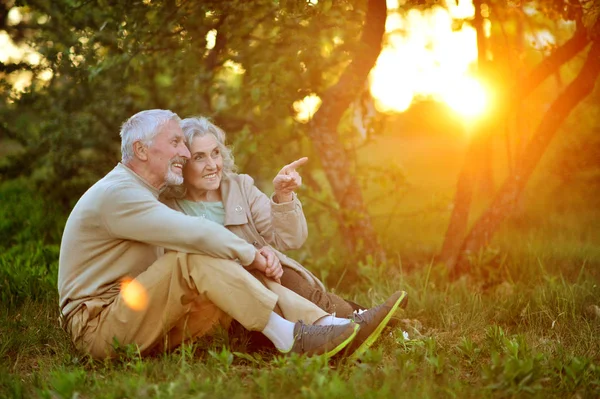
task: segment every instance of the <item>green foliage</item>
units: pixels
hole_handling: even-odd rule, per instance
[[[228,371],[234,359],[234,355],[227,349],[224,346],[219,353],[213,350],[208,351],[210,357],[215,361],[217,368],[221,369],[225,373]]]
[[[0,209],[0,301],[7,306],[16,306],[28,299],[35,300],[42,300],[55,297],[58,266],[59,243],[63,220],[62,215],[54,213],[49,208],[48,204],[32,189],[30,184],[17,180],[0,185],[0,196],[3,200]]]
[[[78,395],[78,389],[85,383],[86,377],[86,371],[81,368],[70,369],[60,368],[51,373],[49,384],[50,388],[42,392],[40,396],[50,398],[54,397],[67,398],[71,398]]]
[[[459,353],[466,358],[469,364],[474,364],[478,359],[481,353],[481,349],[474,343],[470,337],[462,337],[459,344],[456,348]]]
[[[0,254],[0,301],[7,306],[15,306],[27,299],[40,300],[55,296],[58,266],[58,258],[59,248],[55,245],[50,246],[39,243],[35,243],[30,245],[14,247]]]
[[[22,150],[12,155],[9,163],[2,166],[0,174],[7,178],[23,175],[34,176],[39,187],[56,199],[67,209],[80,194],[118,161],[119,147],[118,127],[124,120],[139,110],[153,108],[172,109],[183,117],[200,114],[210,116],[229,133],[244,172],[256,175],[273,171],[301,155],[310,155],[310,149],[303,145],[304,127],[293,121],[293,103],[311,93],[320,93],[337,79],[341,67],[347,63],[363,22],[365,4],[345,1],[326,3],[254,1],[215,2],[77,2],[61,1],[32,1],[19,8],[23,18],[15,25],[0,26],[42,55],[44,60],[34,74],[32,84],[24,93],[7,90],[0,99],[0,112],[3,122],[0,137],[10,138],[21,144]],[[0,75],[0,79],[6,83],[20,72],[17,66],[14,72]],[[39,78],[43,71],[53,72],[50,81]]]
[[[600,5],[597,1],[591,0],[581,0],[580,2],[582,10],[582,19],[583,23],[587,30],[590,37],[597,39],[600,37]]]
[[[32,183],[22,179],[0,184],[0,198],[2,198],[2,207],[0,207],[0,248],[5,250],[16,245],[26,245],[34,241],[39,241],[45,244],[55,244],[59,242],[62,232],[62,227],[64,223],[64,216],[53,208],[52,203],[48,203],[35,189]]]
[[[8,397],[16,399],[26,398],[27,397],[25,393],[26,391],[25,385],[18,376],[10,373],[6,366],[2,365],[0,368],[0,392]]]

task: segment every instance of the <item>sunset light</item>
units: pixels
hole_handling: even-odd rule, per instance
[[[474,75],[477,59],[477,40],[475,28],[465,23],[461,23],[460,19],[473,17],[474,11],[471,1],[460,0],[457,6],[454,1],[446,2],[445,7],[437,6],[425,10],[411,9],[400,14],[397,2],[388,1],[389,14],[386,26],[387,42],[371,74],[371,92],[376,101],[377,109],[383,112],[403,112],[416,100],[431,99],[444,102],[458,114],[467,119],[476,117],[486,110],[489,95]]]
[[[475,118],[483,113],[488,105],[488,93],[478,80],[473,78],[465,77],[454,82],[449,82],[441,88],[440,93],[442,99],[448,106],[460,115],[466,118]]]
[[[474,15],[474,8],[471,0],[444,0],[443,6],[437,5],[428,9],[411,9],[401,10],[402,0],[387,0],[388,14],[386,25],[386,37],[382,51],[370,75],[370,89],[377,108],[380,112],[395,113],[406,111],[416,100],[435,100],[446,104],[467,122],[481,116],[490,105],[490,94],[476,77],[478,52],[476,30],[469,24],[461,21],[471,19]],[[297,121],[305,123],[310,120],[322,102],[315,94],[294,103],[295,117]],[[491,23],[488,18],[484,22],[485,35],[490,36]]]

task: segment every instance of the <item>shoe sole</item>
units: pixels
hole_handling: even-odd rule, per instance
[[[351,334],[347,337],[341,342],[329,351],[325,350],[322,353],[320,348],[314,349],[312,351],[308,351],[300,354],[310,357],[324,355],[328,359],[334,356],[349,345],[354,339],[358,333],[360,329],[360,324],[354,324]],[[280,350],[278,351],[284,355],[288,355],[292,353],[291,350],[286,351]]]
[[[334,356],[346,347],[351,343],[358,333],[360,329],[360,325],[356,324],[354,324],[354,326],[352,334],[334,348],[332,350],[324,352],[323,355],[328,359]]]
[[[390,310],[382,320],[377,327],[371,334],[348,358],[349,360],[354,361],[358,359],[379,337],[384,328],[388,324],[396,310],[402,305],[402,309],[406,307],[408,300],[408,296],[407,292],[403,291],[399,297],[394,303]]]

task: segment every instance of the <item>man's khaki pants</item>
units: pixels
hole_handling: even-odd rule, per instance
[[[324,311],[312,303],[284,287],[268,279],[253,275],[236,262],[202,255],[171,252],[161,257],[146,270],[134,279],[147,295],[147,306],[140,310],[134,310],[125,301],[121,292],[106,308],[101,301],[90,301],[72,316],[68,325],[77,347],[97,358],[110,357],[114,352],[114,340],[121,345],[136,344],[142,354],[157,348],[171,348],[178,345],[185,339],[199,337],[208,333],[217,325],[227,326],[233,318],[248,330],[262,331],[266,325],[272,312],[277,309],[285,319],[294,322],[301,320],[309,324],[327,315]]]

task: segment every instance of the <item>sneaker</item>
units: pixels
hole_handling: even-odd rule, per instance
[[[307,325],[300,321],[294,325],[294,343],[291,349],[287,353],[293,353],[306,354],[307,356],[324,355],[328,358],[333,356],[349,345],[356,336],[360,328],[358,324],[350,323],[343,325],[329,325],[323,326],[311,325]]]
[[[406,308],[408,301],[407,293],[403,291],[398,291],[391,296],[382,304],[366,311],[354,313],[350,318],[361,327],[356,337],[348,348],[346,354],[350,355],[350,360],[356,360],[377,340],[383,330],[390,321],[394,313],[399,307]]]

